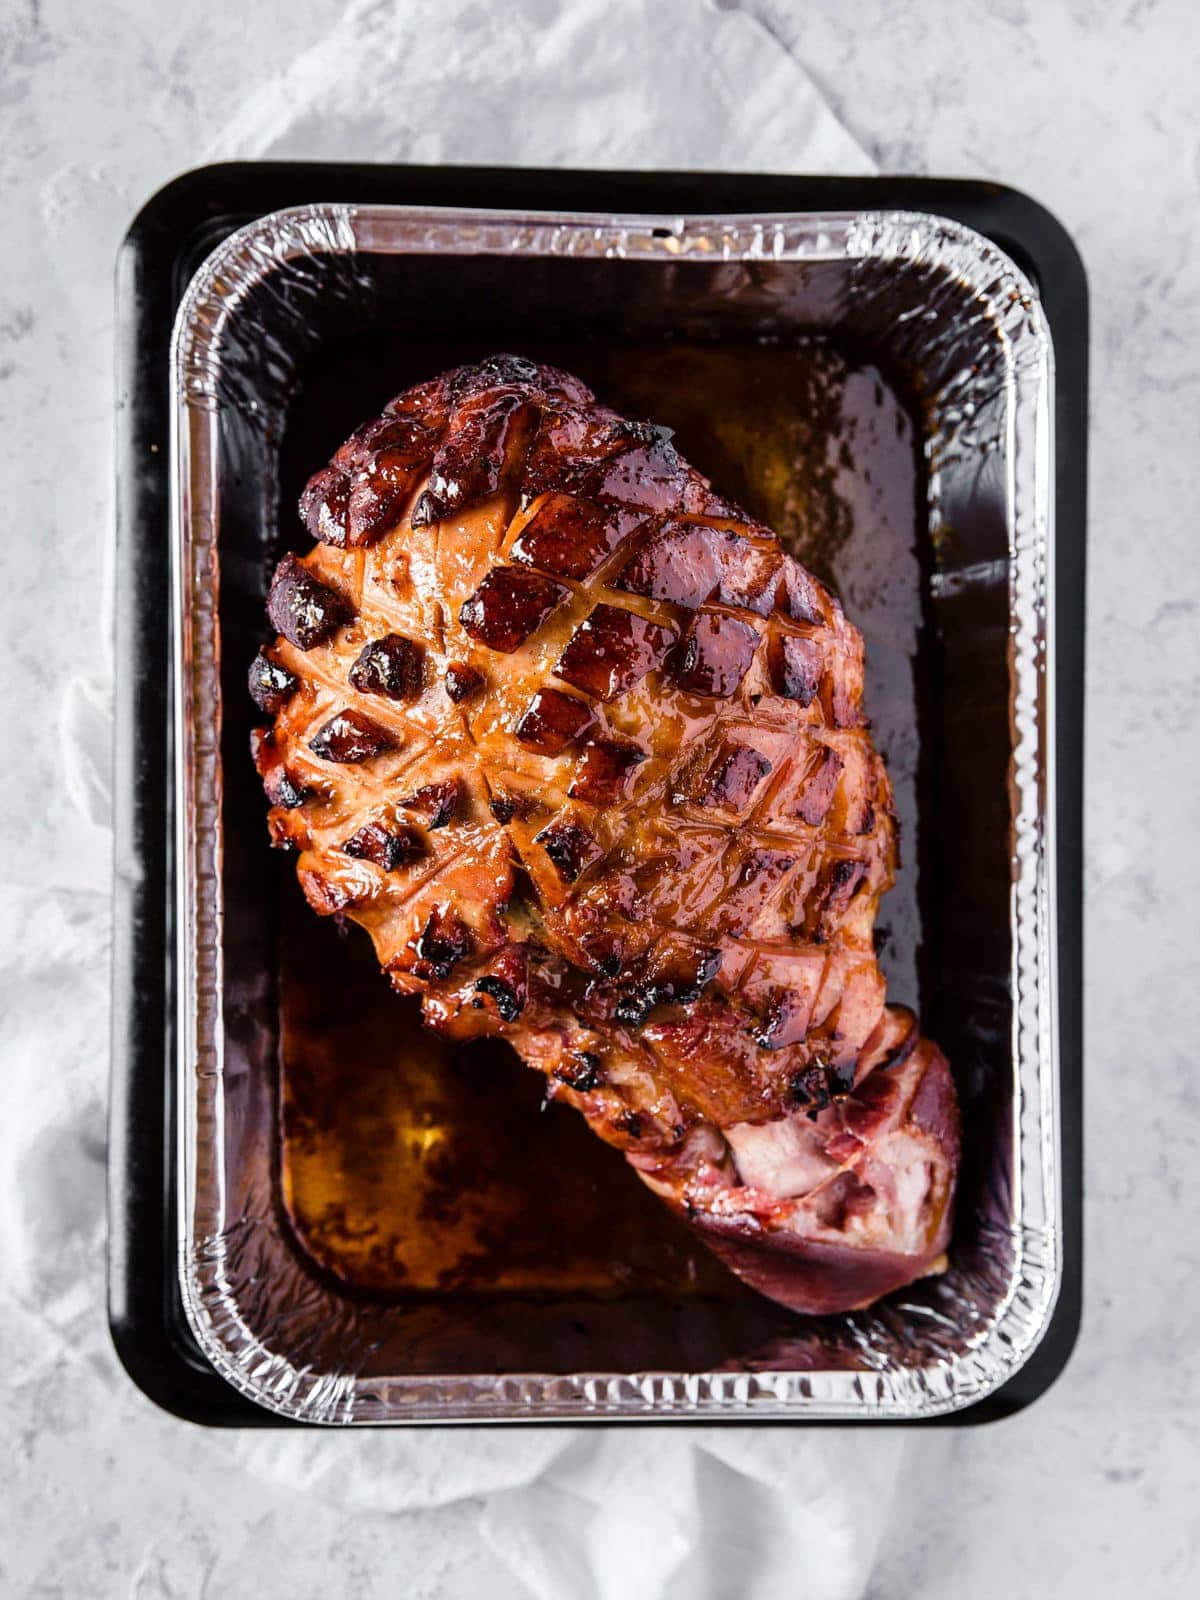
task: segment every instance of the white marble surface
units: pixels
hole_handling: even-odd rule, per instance
[[[363,151],[331,106],[308,124],[287,114],[297,94],[319,94],[319,42],[339,26],[340,7],[325,0],[172,9],[155,0],[0,0],[0,168],[5,266],[0,282],[0,402],[10,518],[0,550],[0,670],[18,755],[0,842],[0,1012],[4,1037],[0,1147],[0,1340],[6,1449],[0,1451],[0,1593],[56,1596],[294,1595],[744,1597],[1168,1596],[1196,1581],[1200,1392],[1197,1357],[1200,1100],[1184,1026],[1200,979],[1193,907],[1200,902],[1196,739],[1200,581],[1193,472],[1200,432],[1200,128],[1195,83],[1200,15],[1186,0],[819,1],[671,7],[674,60],[700,75],[689,115],[660,113],[632,150],[623,132],[635,115],[611,29],[651,30],[664,59],[662,7],[574,8],[555,0],[397,5],[397,94],[411,111],[400,146]],[[324,1442],[204,1433],[160,1415],[119,1374],[104,1330],[102,1265],[108,859],[104,786],[105,596],[111,526],[110,262],[128,216],[161,181],[215,153],[285,147],[294,154],[503,161],[531,148],[513,73],[575,75],[578,111],[569,129],[539,128],[543,159],[718,165],[731,148],[766,166],[805,69],[854,140],[819,122],[809,131],[834,167],[862,163],[853,140],[884,170],[991,176],[1027,189],[1057,212],[1079,241],[1090,273],[1094,314],[1087,783],[1087,1252],[1084,1330],[1072,1365],[1050,1393],[1015,1421],[967,1432],[775,1434],[789,1449],[729,1437],[722,1459],[663,1431],[619,1435],[622,1454],[565,1433],[392,1435]],[[824,1479],[823,1526],[862,1516],[863,1549],[837,1566],[812,1560],[813,1540],[779,1536]],[[704,1574],[690,1556],[714,1507],[742,1527]],[[751,85],[705,70],[699,40],[716,38],[720,57],[753,64]],[[581,1554],[554,1546],[553,1529],[583,1521],[591,1531]],[[75,755],[65,771],[57,731],[65,723]],[[349,29],[381,25],[378,5]]]

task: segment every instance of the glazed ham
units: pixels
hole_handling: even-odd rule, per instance
[[[249,690],[270,722],[253,739],[274,844],[296,851],[298,877],[312,909],[362,924],[395,988],[420,996],[427,1025],[455,1039],[498,1033],[691,1225],[734,1271],[766,1295],[805,1313],[850,1310],[943,1264],[958,1157],[957,1105],[946,1060],[903,1009],[888,1007],[872,939],[877,904],[893,879],[894,823],[888,779],[862,717],[863,642],[832,594],[677,455],[667,429],[621,419],[568,374],[505,355],[416,386],[356,432],[306,488],[300,512],[317,545],[277,567],[267,607],[278,636],[253,662]]]

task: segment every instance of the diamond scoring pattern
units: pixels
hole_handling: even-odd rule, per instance
[[[798,970],[825,972],[828,931],[864,884],[877,897],[890,875],[890,815],[886,780],[875,764],[870,825],[851,835],[827,830],[843,761],[826,737],[839,721],[822,683],[855,674],[857,643],[835,602],[783,557],[764,531],[731,515],[688,479],[677,494],[652,477],[645,506],[636,505],[629,475],[606,469],[598,486],[620,484],[621,502],[550,486],[497,530],[479,578],[444,624],[443,649],[423,687],[408,673],[402,703],[364,692],[340,664],[342,634],[359,662],[387,640],[415,635],[412,597],[372,584],[369,597],[336,537],[301,563],[335,600],[324,608],[343,628],[330,639],[323,616],[316,646],[278,646],[282,668],[304,684],[280,712],[292,781],[320,797],[272,819],[278,838],[320,860],[320,891],[300,872],[317,910],[350,908],[372,930],[385,965],[403,980],[406,951],[421,945],[434,893],[439,902],[479,897],[474,925],[452,940],[455,966],[503,946],[513,865],[522,860],[565,918],[594,906],[618,876],[634,886],[630,895],[613,888],[607,921],[642,927],[626,944],[649,973],[675,943],[723,934],[739,945],[704,976],[754,1012]],[[470,799],[452,825],[435,832],[402,806],[368,817],[385,761],[389,779],[437,767],[465,785]],[[369,778],[351,765],[314,775],[295,753],[332,717],[366,719],[381,732]],[[622,705],[639,698],[688,702],[695,733],[666,752],[627,728]],[[475,664],[492,651],[517,658],[536,689],[499,732],[489,681]],[[529,818],[516,817],[477,772],[482,751],[503,741],[505,765],[542,781]],[[737,824],[735,840],[717,827],[697,853],[674,832],[664,850],[634,820],[656,806],[681,822]],[[487,683],[456,710],[444,688],[447,671]],[[486,851],[505,868],[484,886],[474,864]],[[618,982],[627,968],[620,929],[608,964]],[[411,451],[387,469],[417,487]],[[354,865],[355,881],[339,884],[332,851]],[[310,494],[306,520],[319,532],[323,513]],[[446,715],[430,727],[430,703],[441,693]],[[392,538],[371,530],[381,553]],[[798,1032],[793,1003],[786,1031]]]
[[[357,433],[305,490],[301,514],[320,543],[305,558],[286,557],[272,585],[269,613],[281,635],[251,669],[250,692],[273,725],[254,734],[275,843],[298,851],[297,876],[314,909],[362,924],[396,987],[419,995],[427,1024],[455,1039],[502,1031],[605,1140],[635,1153],[638,1173],[703,1229],[753,1228],[755,1259],[730,1263],[760,1284],[762,1244],[785,1243],[770,1265],[772,1295],[805,1309],[844,1309],[893,1286],[932,1265],[946,1245],[958,1136],[953,1086],[943,1057],[887,999],[870,938],[878,896],[891,877],[890,789],[861,717],[861,643],[834,599],[676,454],[669,430],[617,418],[565,373],[500,356],[409,390]],[[809,1117],[819,1153],[807,1168],[836,1174],[795,1198],[758,1185],[765,1139],[808,1137]],[[811,1240],[844,1256],[841,1287],[806,1280]],[[924,1184],[917,1257],[908,1222],[897,1228],[888,1197]]]

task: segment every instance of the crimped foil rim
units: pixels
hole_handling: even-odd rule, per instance
[[[1061,1278],[1058,1068],[1054,984],[1052,660],[1052,342],[1035,289],[1008,256],[981,234],[941,216],[897,211],[700,218],[465,211],[381,206],[312,205],[269,214],[232,234],[201,264],[180,306],[172,339],[172,552],[176,642],[176,791],[182,802],[177,834],[180,1052],[179,1195],[180,1284],[188,1321],[206,1357],[235,1388],[268,1409],[291,1419],[327,1424],[494,1420],[713,1419],[913,1420],[956,1412],[994,1392],[1027,1361],[1049,1325]],[[1005,359],[1012,688],[1013,1046],[1018,1089],[1013,1108],[1015,1175],[1010,1292],[962,1351],[919,1366],[873,1365],[873,1314],[854,1318],[862,1370],[604,1373],[360,1377],[301,1369],[257,1339],[239,1313],[223,1240],[222,1119],[221,779],[216,619],[219,374],[224,333],[249,294],[297,258],[395,252],[763,262],[877,262],[941,273],[970,293]],[[940,432],[954,434],[954,397],[933,396],[934,458]],[[931,519],[937,519],[938,470],[931,461]],[[201,1170],[212,1193],[198,1192]]]

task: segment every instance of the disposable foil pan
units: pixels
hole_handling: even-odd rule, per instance
[[[709,217],[550,215],[319,204],[264,216],[225,240],[198,271],[178,311],[172,353],[172,520],[176,654],[179,1275],[185,1311],[201,1350],[232,1386],[289,1419],[335,1424],[572,1419],[923,1419],[960,1410],[993,1393],[1027,1361],[1048,1326],[1062,1275],[1055,978],[1052,570],[1053,347],[1037,292],[1011,259],[985,238],[944,217],[902,212]],[[905,861],[894,897],[891,992],[920,1002],[925,1029],[947,1048],[962,1094],[968,1142],[949,1269],[856,1315],[797,1318],[736,1288],[728,1299],[635,1292],[594,1297],[475,1293],[469,1282],[438,1297],[376,1294],[342,1281],[298,1249],[279,1193],[280,936],[300,914],[284,883],[286,864],[266,859],[261,800],[246,754],[245,664],[263,630],[262,598],[273,559],[300,531],[279,510],[299,411],[311,436],[321,401],[302,377],[314,361],[336,374],[339,340],[369,342],[383,329],[391,350],[412,350],[411,371],[380,370],[354,421],[374,413],[392,392],[457,360],[507,348],[539,354],[662,343],[778,351],[816,336],[864,353],[908,395],[917,421],[923,481],[914,548],[872,552],[870,515],[858,518],[855,565],[831,570],[869,645],[868,702],[900,796]],[[906,725],[922,704],[921,756],[906,754]],[[345,427],[304,468],[321,465]]]

